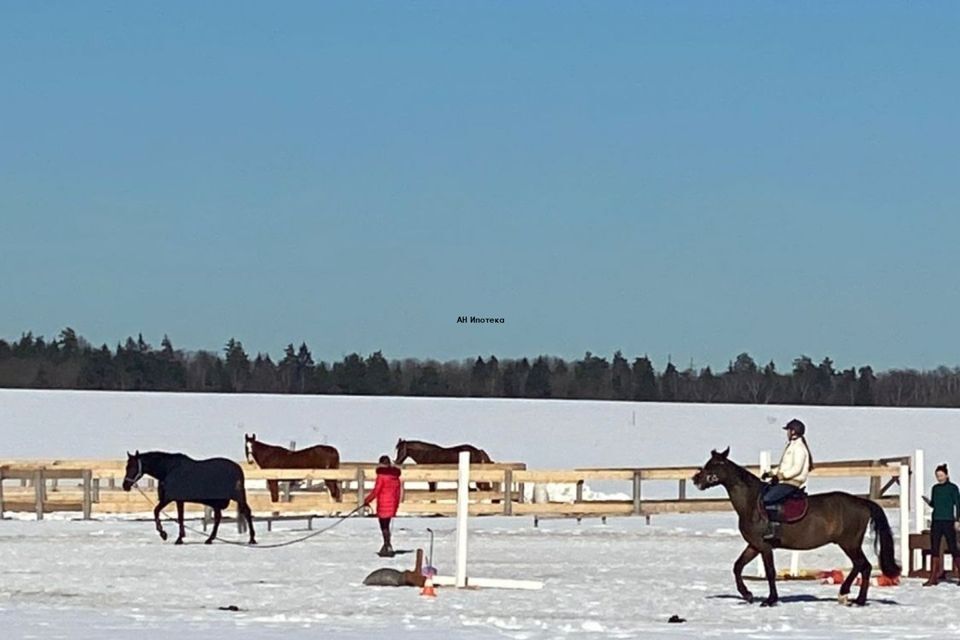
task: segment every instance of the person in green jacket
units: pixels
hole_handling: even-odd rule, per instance
[[[953,563],[953,567],[960,586],[960,557],[957,546],[957,530],[960,526],[960,490],[955,483],[950,482],[948,469],[945,463],[936,468],[937,483],[932,487],[930,503],[933,509],[931,531],[931,571],[930,576],[923,586],[933,586],[938,584],[942,569],[942,559],[940,552],[942,542],[945,538]]]

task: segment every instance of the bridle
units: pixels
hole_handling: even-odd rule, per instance
[[[124,481],[127,481],[131,483],[131,485],[135,484],[142,478],[143,474],[142,463],[141,458],[137,455],[137,463],[138,467],[136,477],[132,479],[125,475]]]

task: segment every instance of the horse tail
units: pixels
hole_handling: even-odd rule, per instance
[[[883,508],[872,500],[867,500],[875,537],[874,546],[879,558],[880,566],[883,575],[889,578],[895,578],[901,576],[901,567],[897,564],[894,552],[894,544],[891,527]]]

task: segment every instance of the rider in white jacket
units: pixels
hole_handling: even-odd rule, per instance
[[[779,537],[779,522],[777,522],[782,501],[805,486],[807,478],[812,467],[812,458],[805,439],[805,425],[799,420],[793,419],[784,428],[788,433],[788,443],[774,474],[765,474],[764,479],[770,478],[770,484],[765,486],[762,493],[762,501],[768,513],[768,529],[763,539],[775,544]]]
[[[810,470],[810,456],[805,442],[799,434],[791,438],[783,452],[780,462],[777,468],[776,476],[780,482],[798,488],[804,487]]]

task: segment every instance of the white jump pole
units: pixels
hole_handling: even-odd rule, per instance
[[[470,452],[462,450],[459,454],[458,468],[457,503],[457,541],[456,564],[456,587],[461,588],[466,587],[467,581],[466,569],[467,565],[468,520],[469,496],[468,489],[470,465]]]
[[[922,533],[926,523],[926,515],[925,502],[923,499],[923,493],[926,480],[925,474],[924,457],[924,451],[918,448],[914,453],[913,466],[914,498],[913,505],[915,518],[914,523],[913,533]],[[922,562],[922,550],[914,550],[913,567],[920,567]],[[905,560],[901,561],[906,564]]]
[[[772,467],[771,458],[771,452],[766,450],[760,452],[759,464],[759,468],[761,475],[770,471]],[[759,559],[757,561],[757,577],[765,577],[765,572],[763,562]]]
[[[906,564],[909,559],[910,516],[909,507],[910,491],[909,493],[910,483],[909,473],[910,467],[906,464],[901,464],[899,473],[900,491],[899,499],[900,517],[900,552],[901,564]]]

